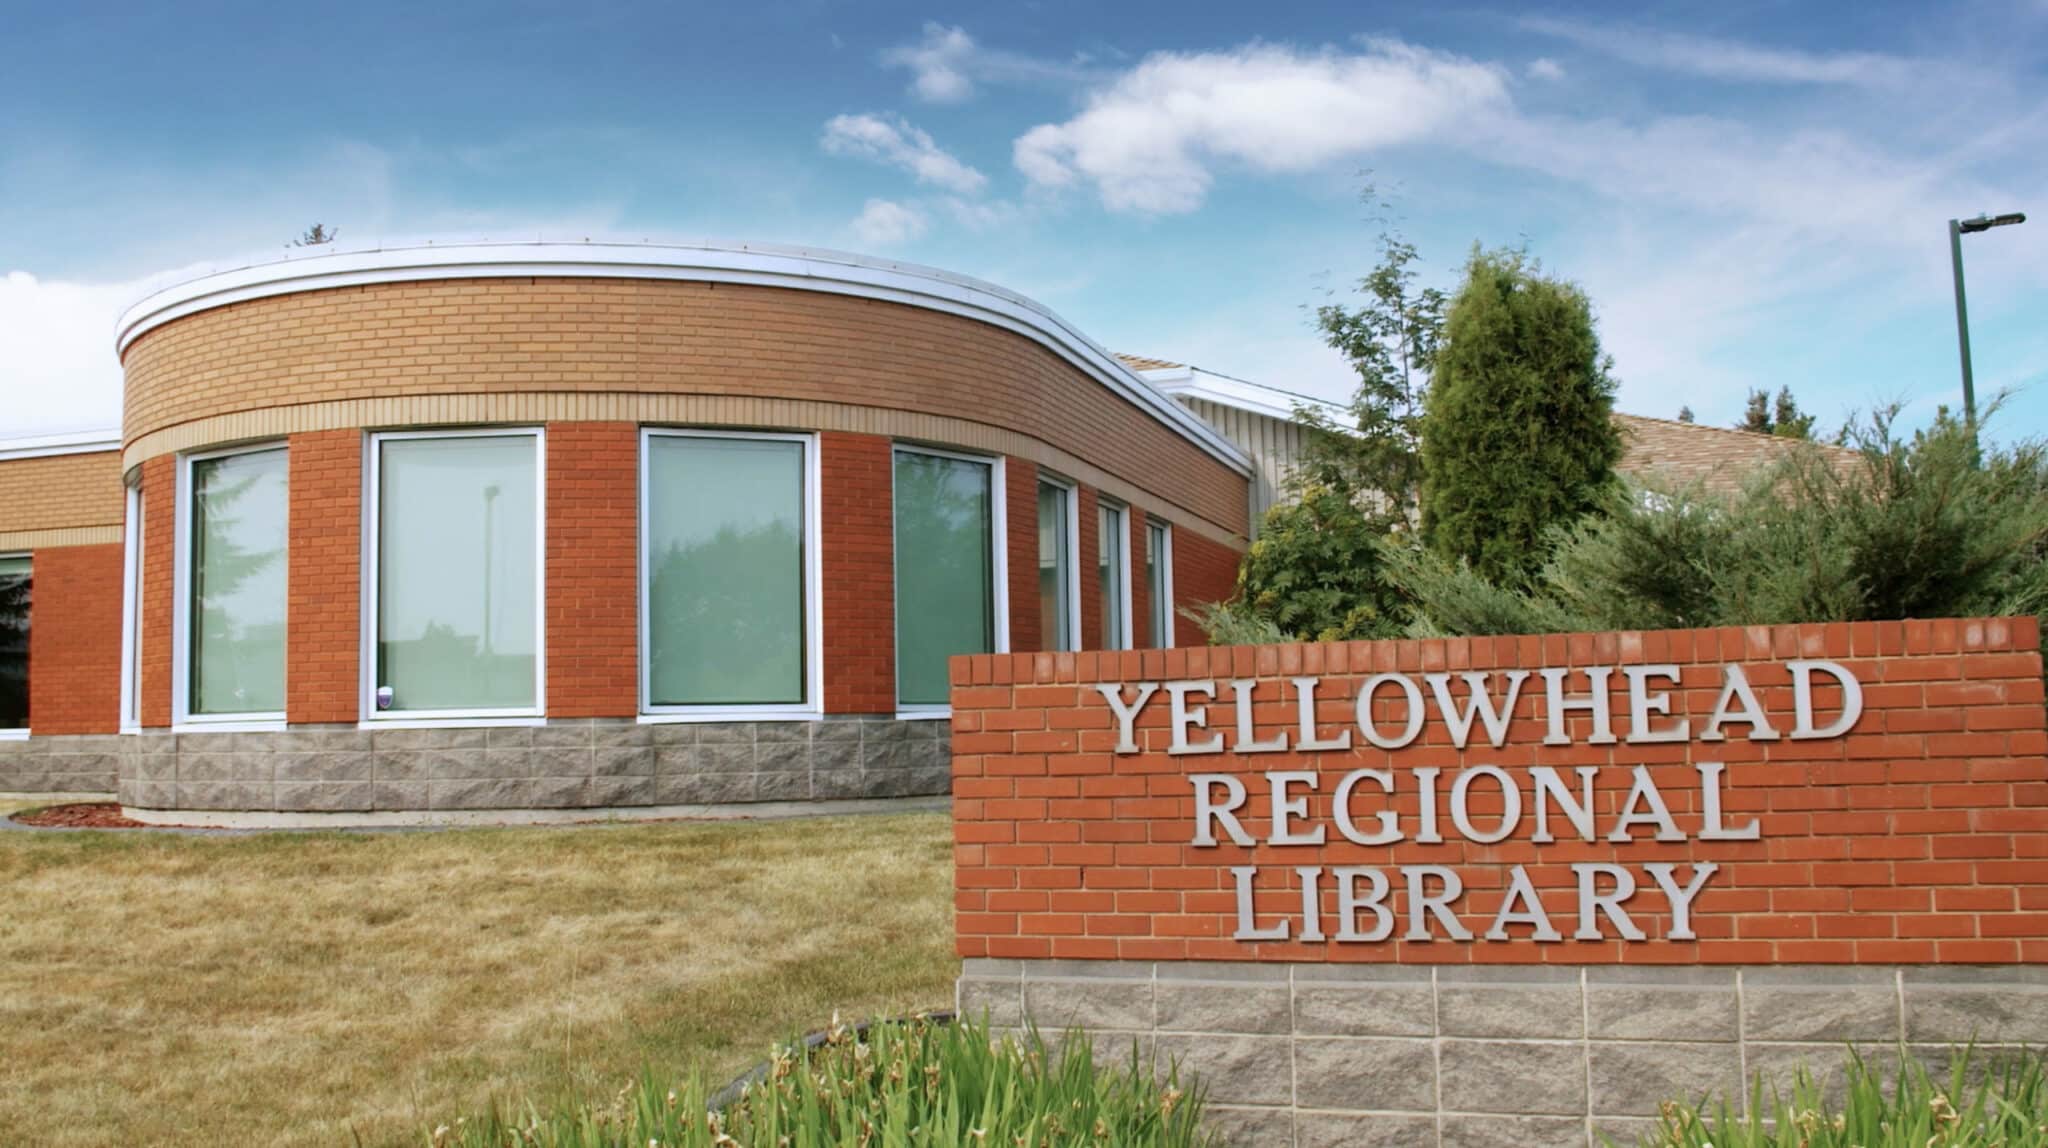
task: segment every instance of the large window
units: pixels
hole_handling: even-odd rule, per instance
[[[1101,650],[1129,649],[1133,645],[1129,607],[1130,585],[1128,512],[1126,508],[1105,501],[1098,504],[1097,588],[1101,603],[1099,640]]]
[[[1047,650],[1060,651],[1077,649],[1079,629],[1076,606],[1077,579],[1073,553],[1076,530],[1074,490],[1062,484],[1040,480],[1037,495],[1038,579],[1042,646]]]
[[[693,707],[785,709],[808,708],[815,698],[810,641],[812,527],[808,489],[810,439],[804,436],[749,436],[649,430],[644,439],[643,554],[643,708],[650,712],[688,713]]]
[[[28,556],[0,556],[0,738],[25,736],[29,721],[29,647],[31,564]]]
[[[282,719],[284,715],[287,548],[287,451],[281,447],[191,457],[187,461],[185,520],[182,527],[183,614],[180,620],[184,654],[179,719]]]
[[[1146,575],[1150,624],[1149,639],[1152,646],[1162,648],[1174,646],[1172,629],[1175,616],[1173,605],[1171,529],[1167,523],[1149,520],[1146,525]]]
[[[893,491],[897,673],[899,706],[907,710],[940,710],[949,703],[948,658],[955,654],[999,651],[1002,647],[996,562],[1000,506],[992,496],[997,476],[993,461],[900,448],[895,453]]]
[[[541,433],[537,430],[482,431],[377,435],[372,452],[372,639],[369,711],[380,716],[538,716],[541,706]]]

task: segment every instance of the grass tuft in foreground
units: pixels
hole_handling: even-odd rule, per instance
[[[1666,1104],[1660,1129],[1640,1142],[1642,1148],[2048,1148],[2048,1086],[2039,1054],[2024,1053],[1987,1071],[1971,1051],[1959,1053],[1944,1078],[1937,1079],[1919,1062],[1902,1053],[1888,1089],[1884,1074],[1853,1053],[1846,1069],[1846,1098],[1837,1110],[1806,1068],[1799,1069],[1789,1099],[1773,1091],[1767,1101],[1760,1082],[1753,1086],[1747,1116],[1734,1113],[1725,1097],[1712,1110],[1678,1103]]]
[[[430,1148],[811,1148],[879,1145],[904,1148],[1037,1148],[1055,1145],[1097,1145],[1121,1148],[1192,1148],[1212,1142],[1200,1129],[1203,1099],[1198,1089],[1184,1087],[1173,1067],[1160,1080],[1134,1053],[1123,1066],[1098,1065],[1086,1038],[1070,1033],[1054,1050],[1035,1033],[995,1040],[984,1025],[968,1021],[950,1025],[916,1019],[878,1024],[861,1033],[837,1023],[812,1049],[797,1044],[775,1050],[764,1077],[719,1111],[707,1111],[704,1091],[696,1084],[671,1088],[650,1071],[604,1106],[571,1103],[544,1113],[530,1105],[523,1115],[492,1114],[438,1128],[427,1138]]]

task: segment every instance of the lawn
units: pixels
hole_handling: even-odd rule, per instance
[[[0,833],[0,1144],[418,1144],[422,1129],[503,1097],[546,1101],[568,1090],[611,1092],[644,1066],[721,1081],[764,1057],[770,1041],[825,1022],[836,1008],[853,1017],[945,1006],[952,998],[950,823],[942,813],[790,821],[209,837],[148,833]]]

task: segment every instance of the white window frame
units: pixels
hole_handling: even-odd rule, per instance
[[[824,672],[822,609],[822,570],[821,497],[817,437],[815,433],[703,429],[643,426],[640,435],[638,557],[638,597],[639,721],[649,724],[739,720],[811,719],[823,714]],[[647,543],[649,527],[651,441],[660,438],[691,438],[800,443],[802,450],[803,569],[805,701],[801,703],[731,704],[718,703],[655,705],[651,700],[650,551]]]
[[[138,483],[125,487],[125,497],[121,669],[119,733],[130,734],[140,733],[140,669],[142,656],[140,606],[144,539],[142,489]]]
[[[195,462],[239,455],[277,451],[286,452],[289,493],[289,449],[286,440],[268,440],[178,456],[175,497],[175,561],[173,583],[173,692],[172,731],[279,731],[285,729],[285,710],[213,715],[190,713],[190,639],[193,484],[192,475]],[[287,580],[289,576],[289,517],[287,513]],[[288,655],[284,669],[288,681],[290,670]]]
[[[1119,597],[1119,632],[1114,650],[1120,651],[1133,649],[1135,632],[1133,613],[1132,575],[1134,556],[1130,542],[1131,510],[1127,504],[1097,493],[1098,519],[1105,515],[1113,515],[1116,521],[1118,544],[1119,568],[1116,572],[1116,592]],[[1098,549],[1102,542],[1098,536]],[[1102,524],[1098,520],[1098,532]]]
[[[370,432],[367,437],[364,473],[361,605],[359,728],[430,728],[446,726],[537,725],[545,724],[547,675],[546,574],[547,475],[545,429],[541,425]],[[381,443],[393,441],[530,436],[535,444],[536,519],[535,555],[535,704],[529,707],[377,711],[375,704],[381,509]]]
[[[891,642],[895,643],[898,604],[895,600],[896,577],[895,492],[896,457],[906,453],[968,461],[990,466],[991,536],[992,560],[991,564],[994,653],[1010,652],[1007,497],[1006,464],[1005,456],[974,453],[910,442],[894,442],[890,458],[891,498]],[[904,705],[898,697],[895,716],[899,720],[950,720],[951,704]],[[892,672],[892,696],[900,688],[900,674]]]
[[[1148,517],[1146,521],[1148,546],[1153,528],[1160,530],[1161,545],[1157,563],[1161,574],[1159,592],[1165,598],[1164,621],[1165,634],[1152,634],[1153,648],[1173,649],[1177,615],[1174,605],[1174,576],[1173,571],[1174,533],[1173,524],[1163,519]],[[1148,602],[1154,588],[1148,585]]]
[[[27,559],[30,563],[31,593],[30,613],[31,639],[33,634],[34,592],[33,586],[34,574],[34,559],[32,551],[0,551],[0,559]],[[30,726],[17,729],[0,729],[0,742],[28,740],[31,735]],[[32,690],[32,677],[29,685]]]
[[[1038,476],[1039,483],[1056,487],[1066,491],[1065,531],[1069,558],[1067,576],[1070,608],[1068,613],[1065,650],[1056,649],[1048,643],[1047,650],[1054,652],[1080,651],[1085,648],[1082,620],[1081,574],[1079,490],[1076,484],[1042,469]],[[1034,519],[1033,528],[1035,562],[1036,523]]]

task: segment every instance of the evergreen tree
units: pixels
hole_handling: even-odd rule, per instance
[[[1683,424],[1691,425],[1695,423],[1696,417],[1689,405],[1682,405],[1677,417],[1677,421]]]
[[[1781,387],[1774,399],[1766,389],[1749,391],[1743,417],[1734,425],[1737,430],[1802,440],[1814,440],[1815,415],[1803,413],[1787,387]]]
[[[1615,388],[1610,360],[1602,355],[1588,298],[1576,285],[1544,274],[1539,264],[1521,250],[1484,251],[1475,246],[1462,285],[1450,304],[1427,398],[1421,456],[1421,523],[1425,541],[1439,556],[1511,585],[1524,583],[1544,562],[1551,528],[1571,524],[1600,506],[1610,492],[1623,446],[1611,416]]]

